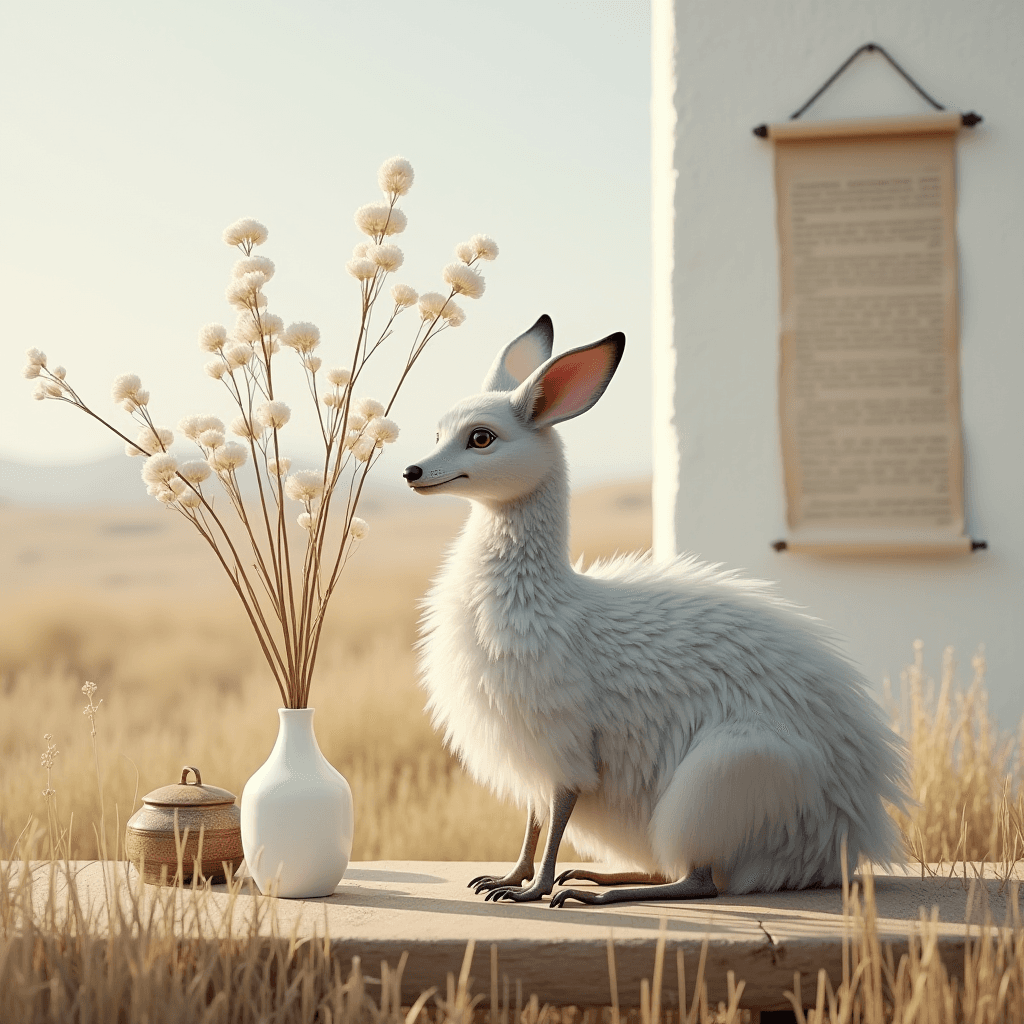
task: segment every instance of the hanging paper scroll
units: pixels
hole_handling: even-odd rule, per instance
[[[768,128],[775,152],[781,295],[780,416],[787,505],[788,548],[852,554],[958,553],[972,549],[964,525],[957,296],[955,138],[961,126],[960,114],[942,113],[918,117],[832,122],[793,121]]]

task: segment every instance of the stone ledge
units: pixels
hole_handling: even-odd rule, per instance
[[[203,938],[248,934],[254,914],[260,935],[307,938],[329,936],[334,953],[345,960],[358,955],[371,975],[382,959],[394,966],[403,952],[409,952],[402,993],[411,1002],[427,987],[444,985],[448,971],[457,973],[470,938],[477,942],[472,971],[475,992],[489,993],[491,944],[498,946],[498,975],[521,981],[523,993],[557,1005],[608,1005],[607,939],[614,939],[620,1003],[639,1005],[641,978],[652,978],[655,946],[661,921],[668,923],[663,1006],[677,1003],[676,950],[683,950],[688,986],[691,990],[704,937],[710,938],[705,976],[713,1003],[726,998],[726,971],[747,982],[741,1005],[757,1009],[789,1008],[782,993],[792,987],[794,971],[800,972],[803,992],[815,992],[819,967],[825,967],[836,985],[842,977],[843,906],[841,889],[811,890],[683,902],[660,902],[552,909],[545,904],[486,903],[465,886],[471,877],[496,870],[496,865],[470,862],[353,862],[333,896],[311,900],[274,900],[251,896],[248,882],[233,900],[224,884],[170,899],[165,907],[191,930],[199,919]],[[908,933],[920,931],[919,916],[938,906],[939,951],[949,971],[962,977],[968,889],[962,877],[920,877],[920,868],[875,872],[878,937],[892,944],[896,958],[906,950]],[[138,874],[121,863],[102,862],[73,862],[71,868],[79,898],[98,933],[105,930],[106,887],[112,881],[123,899],[138,885]],[[999,926],[1005,921],[1011,886],[1002,885],[990,866],[975,891],[971,915],[975,936],[988,915]],[[146,885],[145,899],[155,901],[172,891]],[[44,885],[34,885],[34,898],[41,910]],[[45,879],[45,865],[32,865],[39,883]],[[1017,867],[1015,878],[1024,879],[1024,869]]]

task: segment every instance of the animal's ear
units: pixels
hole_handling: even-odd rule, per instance
[[[591,408],[603,394],[621,359],[625,344],[625,334],[617,332],[591,345],[576,349],[550,360],[532,374],[516,391],[511,400],[513,409],[520,418],[536,427],[545,427],[577,416]]]
[[[550,358],[553,344],[553,326],[550,317],[546,314],[541,316],[531,328],[515,339],[499,354],[485,378],[482,387],[482,391],[512,391],[521,385],[533,372]]]

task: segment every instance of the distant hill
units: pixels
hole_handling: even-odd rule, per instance
[[[47,465],[35,464],[0,458],[0,505],[44,508],[149,506],[155,504],[141,478],[142,459],[115,454],[92,461]],[[372,472],[367,484],[366,498],[372,506],[375,499],[393,491],[403,492],[405,487],[372,481]],[[243,495],[256,497],[251,477],[247,474],[242,477]],[[311,464],[296,460],[294,468],[308,468]]]
[[[115,454],[92,461],[44,465],[0,458],[0,507],[62,509],[89,508],[157,508],[157,502],[148,495],[141,475],[142,459]],[[425,499],[412,495],[406,486],[370,472],[359,508],[374,513],[384,508],[418,508]],[[249,472],[241,474],[242,491],[247,500],[257,500],[254,483]],[[292,462],[295,469],[312,468],[313,462],[297,459]],[[444,504],[461,505],[457,498],[442,498]],[[215,484],[213,493],[220,494],[219,488]]]
[[[115,454],[95,461],[48,465],[31,464],[8,459],[0,459],[0,502],[7,505],[55,507],[67,506],[138,505],[152,502],[140,477],[142,460]]]
[[[141,478],[142,459],[113,454],[93,461],[45,465],[0,458],[0,506],[51,508],[151,506],[156,504],[148,494]],[[650,480],[646,478],[597,484],[590,481],[585,478],[574,487],[574,493],[587,492],[600,497],[610,510],[650,512]],[[362,506],[368,510],[376,507],[382,502],[411,507],[423,499],[411,498],[403,484],[374,476],[371,471],[366,487]],[[255,500],[251,478],[246,474],[243,478],[243,493]],[[295,459],[294,468],[310,468],[313,463]],[[457,499],[446,497],[445,502],[458,503]]]

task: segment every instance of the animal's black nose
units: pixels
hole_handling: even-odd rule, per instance
[[[422,468],[417,465],[413,465],[408,467],[407,467],[403,474],[405,479],[410,482],[420,479],[423,474]]]

